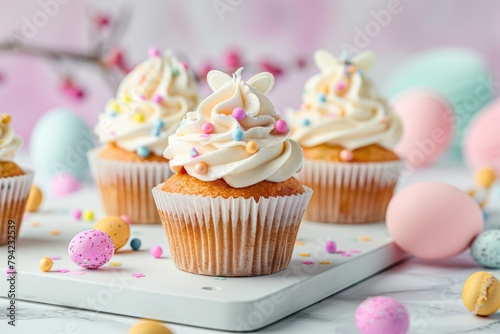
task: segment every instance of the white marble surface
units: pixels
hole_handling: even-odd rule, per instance
[[[396,266],[309,307],[259,331],[259,333],[327,333],[331,334],[350,333],[358,333],[354,321],[354,314],[358,305],[368,296],[383,295],[396,298],[406,306],[411,316],[411,324],[410,333],[500,333],[500,312],[486,318],[476,317],[467,311],[461,302],[461,289],[464,281],[473,272],[481,270],[473,261],[467,252],[457,257],[444,261],[434,262],[412,259]],[[16,328],[8,325],[7,312],[8,300],[0,298],[0,333],[51,333],[55,334],[70,333],[105,333],[109,334],[127,333],[130,326],[139,320],[133,318],[21,301],[17,302]],[[472,177],[464,168],[453,168],[448,166],[430,169],[409,174],[403,179],[402,186],[424,180],[439,180],[465,188],[470,184]],[[223,332],[172,324],[167,325],[177,334],[190,334],[219,333]],[[489,209],[488,227],[500,227],[500,206],[494,206]],[[500,277],[500,270],[495,270],[496,277]],[[498,203],[498,196],[494,195],[493,201]]]

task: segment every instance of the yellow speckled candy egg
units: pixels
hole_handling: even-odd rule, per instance
[[[173,332],[160,323],[155,321],[147,320],[143,321],[142,321],[131,327],[129,334],[173,334]]]
[[[119,217],[114,216],[110,216],[101,220],[96,224],[94,225],[93,229],[99,230],[105,232],[110,236],[114,243],[115,247],[115,252],[117,251],[126,244],[130,236],[130,229],[129,225],[126,221]]]
[[[29,193],[26,205],[26,211],[29,212],[33,212],[37,211],[43,199],[43,195],[41,189],[35,186],[32,186]]]

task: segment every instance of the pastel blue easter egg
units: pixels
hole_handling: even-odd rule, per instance
[[[389,96],[393,98],[402,92],[414,88],[422,88],[436,92],[445,97],[453,108],[455,113],[455,123],[456,134],[451,146],[451,150],[448,155],[448,159],[453,158],[454,160],[461,159],[461,144],[465,129],[476,113],[492,100],[494,91],[494,84],[490,69],[481,55],[474,51],[465,48],[436,48],[417,55],[403,64],[391,81],[389,87]]]
[[[500,229],[494,229],[490,230],[487,230],[481,233],[474,241],[471,248],[471,254],[475,261],[482,266],[487,268],[491,268],[500,269]]]
[[[88,150],[94,147],[94,139],[91,131],[84,121],[71,110],[59,108],[50,111],[44,114],[39,120],[35,126],[30,139],[30,154],[34,168],[38,178],[44,182],[50,180],[54,176],[63,173],[68,173],[73,175],[82,180],[86,177],[88,169],[88,164],[86,154]]]

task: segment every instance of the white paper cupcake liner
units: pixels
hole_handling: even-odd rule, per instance
[[[88,156],[93,177],[99,188],[103,206],[107,215],[119,216],[126,215],[130,217],[133,224],[149,224],[160,223],[160,219],[151,192],[152,188],[168,179],[172,174],[170,169],[168,163],[152,162],[126,162],[107,159],[99,157],[100,148],[89,151]]]
[[[390,200],[399,177],[402,161],[363,163],[338,163],[334,162],[305,160],[303,169],[297,176],[302,183],[313,189],[314,193],[303,218],[313,221],[332,223],[363,223],[383,220]]]
[[[310,188],[304,187],[305,192],[299,195],[254,199],[237,198],[207,197],[168,193],[161,190],[162,183],[153,189],[153,194],[168,239],[173,262],[179,269],[196,274],[219,276],[254,276],[271,274],[285,269],[290,261],[299,226],[304,212],[312,193]]]
[[[9,232],[12,231],[12,226],[9,230],[9,221],[15,221],[15,233],[10,235],[17,238],[21,225],[26,206],[26,202],[30,191],[34,175],[33,171],[25,170],[25,174],[20,176],[0,178],[0,245],[4,245],[8,243],[9,239]]]

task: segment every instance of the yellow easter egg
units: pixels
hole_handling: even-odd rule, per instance
[[[53,265],[53,260],[47,257],[43,257],[39,262],[39,269],[44,272],[46,272],[50,271]]]
[[[114,242],[115,248],[115,252],[117,251],[126,244],[130,236],[130,229],[129,225],[126,221],[119,217],[114,216],[110,216],[101,220],[96,224],[94,225],[93,229],[99,230],[104,232],[108,234]]]
[[[43,199],[43,195],[41,189],[35,186],[32,186],[29,193],[26,205],[26,211],[28,212],[32,212],[37,211]]]
[[[129,329],[129,334],[173,334],[173,332],[160,323],[155,321],[147,320],[143,321],[142,321],[131,327],[130,331]]]

